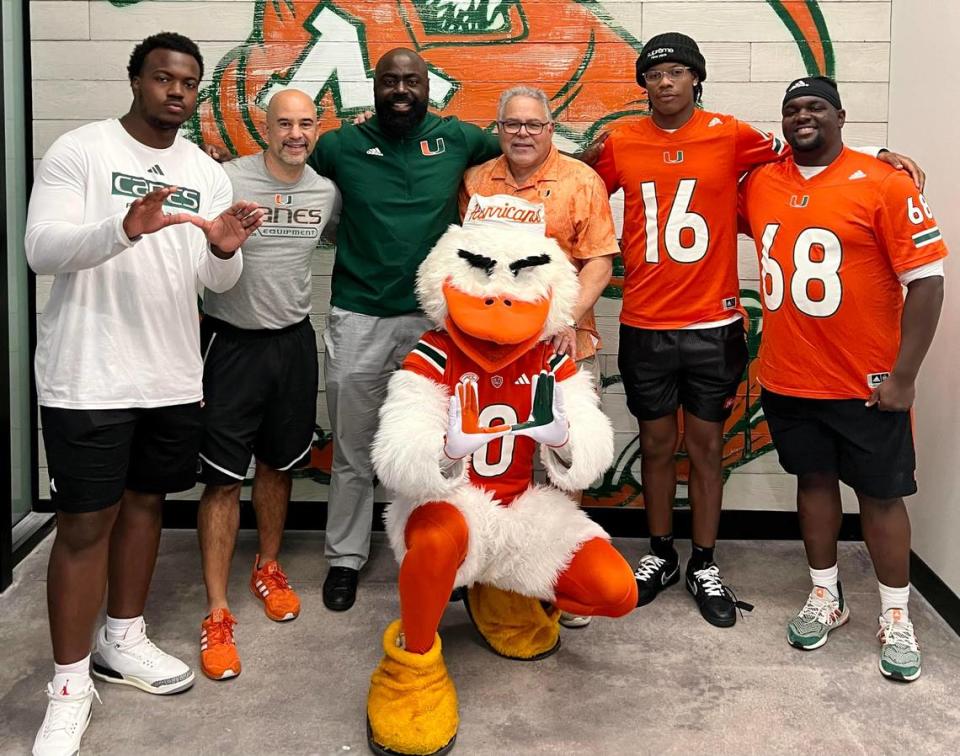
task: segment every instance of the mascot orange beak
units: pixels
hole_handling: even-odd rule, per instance
[[[543,331],[550,308],[550,299],[546,298],[532,302],[520,300],[507,296],[491,296],[479,297],[467,294],[455,287],[449,279],[442,285],[448,312],[446,328],[454,342],[469,356],[486,370],[495,371],[509,364],[523,354],[538,341]]]
[[[460,291],[448,279],[442,287],[450,318],[461,331],[472,337],[501,345],[514,345],[524,343],[539,336],[543,329],[549,312],[550,299],[543,299],[533,302],[522,301],[513,297],[503,296],[476,297]]]

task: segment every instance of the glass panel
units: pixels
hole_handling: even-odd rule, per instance
[[[24,100],[22,3],[17,0],[0,0],[2,7],[2,22],[4,145],[6,196],[5,218],[7,233],[8,290],[6,294],[10,333],[10,404],[12,526],[32,511],[30,431],[30,378],[31,360],[28,325],[28,278],[23,242],[27,196],[26,177],[26,133]]]

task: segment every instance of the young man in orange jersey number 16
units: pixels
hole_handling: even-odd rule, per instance
[[[721,628],[735,625],[737,603],[723,583],[713,555],[721,511],[723,426],[730,413],[748,359],[737,269],[737,184],[745,172],[755,166],[783,159],[790,151],[780,140],[732,117],[697,109],[706,75],[706,65],[695,41],[681,33],[655,35],[643,48],[637,62],[637,82],[646,87],[653,116],[626,124],[612,131],[595,166],[610,192],[624,188],[625,218],[621,245],[626,271],[621,318],[619,364],[629,408],[639,421],[643,491],[651,540],[651,553],[642,557],[636,570],[640,606],[653,600],[660,591],[679,580],[679,558],[673,544],[672,515],[676,488],[677,408],[683,406],[684,444],[691,463],[690,483],[693,547],[685,582],[706,621]],[[889,152],[883,157],[895,166],[907,161]]]
[[[722,432],[748,359],[737,270],[736,184],[742,174],[755,165],[779,159],[785,147],[778,140],[728,116],[696,109],[706,75],[705,61],[693,39],[677,33],[654,36],[644,47],[637,62],[638,82],[647,88],[653,116],[616,129],[607,140],[596,167],[611,193],[622,186],[625,196],[625,219],[621,245],[626,271],[621,318],[619,365],[630,411],[639,421],[644,499],[651,539],[651,553],[641,559],[636,572],[640,605],[651,602],[662,589],[680,580],[679,557],[673,545],[672,514],[676,486],[677,408],[683,406],[685,446],[691,462],[690,496],[693,519],[693,553],[687,567],[687,584],[707,622],[726,627],[736,623],[736,603],[723,585],[713,555],[722,504]]]
[[[935,333],[943,299],[943,260],[948,253],[927,201],[906,176],[844,147],[841,132],[846,117],[835,82],[822,77],[806,77],[789,85],[782,106],[782,131],[793,149],[793,159],[755,170],[742,187],[742,210],[757,247],[761,266],[764,323],[759,372],[764,412],[783,467],[798,478],[797,505],[813,586],[805,605],[786,628],[789,644],[808,651],[824,645],[830,632],[850,617],[838,579],[837,542],[842,517],[839,480],[854,488],[859,501],[863,535],[875,567],[881,597],[879,669],[888,678],[911,682],[921,674],[921,656],[908,614],[910,527],[903,497],[915,493],[915,458],[910,415],[917,373]]]

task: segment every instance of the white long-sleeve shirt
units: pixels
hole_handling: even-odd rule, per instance
[[[199,401],[202,397],[202,361],[199,348],[197,281],[213,291],[224,291],[236,284],[242,269],[241,251],[225,261],[213,255],[202,230],[191,224],[174,225],[130,241],[121,224],[131,202],[160,186],[179,187],[166,203],[168,212],[191,212],[212,219],[232,204],[232,188],[223,168],[179,134],[171,148],[150,148],[131,137],[116,118],[83,126],[58,138],[39,165],[29,206],[25,242],[27,260],[37,274],[55,274],[51,295],[39,323],[35,364],[39,401],[43,406],[77,409],[156,407]]]

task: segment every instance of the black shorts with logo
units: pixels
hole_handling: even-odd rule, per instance
[[[786,396],[763,389],[761,393],[762,406],[781,464],[787,472],[796,475],[812,473],[832,473],[859,493],[878,499],[887,499],[910,495],[916,492],[915,459],[911,417],[909,412],[887,412],[874,407],[865,407],[865,399],[815,399]]]
[[[621,324],[618,363],[625,390],[629,410],[639,421],[652,420],[673,414],[680,405],[693,415],[706,421],[721,422],[729,417],[748,359],[748,352],[743,324],[739,321],[713,328],[660,330],[641,329]]]
[[[126,488],[140,493],[163,494],[187,490],[195,484],[197,476],[197,458],[202,432],[200,402],[152,408],[79,410],[47,407],[40,407],[43,437],[48,463],[52,501],[57,511],[79,513],[102,510],[118,502]]]
[[[201,324],[201,341],[204,358],[204,432],[200,455],[200,480],[206,484],[227,485],[239,482],[245,478],[252,456],[275,470],[289,470],[309,462],[314,433],[319,375],[315,334],[308,318],[284,329],[256,330],[241,329],[206,315]]]

